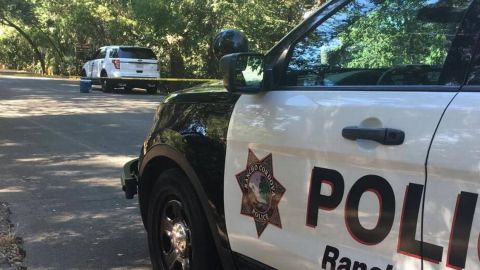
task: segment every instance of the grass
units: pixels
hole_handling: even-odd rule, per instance
[[[14,232],[7,232],[9,233],[4,233],[0,234],[0,258],[4,258],[5,261],[11,264],[15,263],[16,262],[21,262],[23,258],[22,251],[20,247],[21,243],[21,240],[16,237]]]

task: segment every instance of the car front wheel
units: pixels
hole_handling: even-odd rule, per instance
[[[210,234],[208,225],[195,193],[188,180],[184,174],[178,169],[169,169],[160,175],[156,182],[150,198],[147,223],[149,248],[153,269],[177,270],[198,269],[218,269],[218,260],[212,260],[215,256],[216,252]]]

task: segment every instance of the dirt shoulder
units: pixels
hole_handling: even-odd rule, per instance
[[[8,76],[25,77],[29,77],[48,78],[53,79],[72,80],[78,80],[81,78],[78,76],[70,76],[50,75],[46,75],[35,73],[23,71],[11,70],[4,70],[0,69],[0,75]]]
[[[14,225],[10,222],[10,215],[11,213],[8,207],[8,204],[4,202],[0,202],[0,269],[27,269],[23,265],[23,260],[25,256],[25,252],[22,248],[22,239],[15,235],[15,229]]]

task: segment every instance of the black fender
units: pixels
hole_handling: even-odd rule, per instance
[[[236,269],[227,236],[222,236],[220,227],[214,216],[215,205],[209,200],[197,174],[184,155],[174,148],[166,144],[158,144],[151,147],[145,154],[139,163],[139,199],[143,219],[146,220],[146,213],[148,210],[148,202],[143,202],[142,197],[149,193],[151,189],[151,184],[155,181],[149,173],[149,166],[160,165],[155,167],[154,170],[157,170],[156,175],[158,175],[158,170],[162,171],[174,167],[178,167],[185,173],[197,195],[200,202],[208,223],[213,240],[217,249],[218,255],[224,269]]]

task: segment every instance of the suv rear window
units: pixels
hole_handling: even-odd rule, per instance
[[[143,48],[127,48],[123,47],[125,48],[120,48],[118,52],[118,57],[120,58],[141,59],[150,59],[155,60],[157,59],[155,55],[151,49]]]

